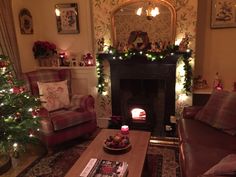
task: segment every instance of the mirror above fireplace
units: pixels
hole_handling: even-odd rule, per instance
[[[156,1],[158,0],[146,1],[142,1],[132,0],[123,4],[115,10],[112,14],[112,28],[113,44],[115,47],[119,43],[127,44],[129,36],[132,31],[140,31],[147,32],[150,42],[164,41],[168,41],[174,44],[176,29],[176,12],[174,7],[168,0]],[[156,7],[159,11],[159,14],[154,17],[149,16],[145,13],[149,9],[155,9]],[[142,7],[142,15],[137,15],[137,9],[141,10]]]

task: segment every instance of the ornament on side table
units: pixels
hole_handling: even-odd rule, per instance
[[[215,78],[213,82],[213,89],[216,90],[223,90],[223,86],[222,81],[220,78],[218,71],[215,76]]]
[[[193,84],[195,89],[204,89],[208,87],[207,81],[204,79],[203,78],[201,75],[199,75],[193,79]]]
[[[93,57],[91,53],[87,53],[84,55],[83,56],[82,60],[85,66],[94,66],[94,61]]]

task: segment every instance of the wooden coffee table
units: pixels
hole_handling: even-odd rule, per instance
[[[128,177],[141,177],[146,155],[150,137],[150,132],[140,131],[135,131],[133,130],[129,131],[129,136],[132,147],[131,148],[128,152],[121,154],[111,154],[105,151],[104,152],[103,146],[104,140],[110,136],[111,135],[115,135],[115,133],[119,132],[119,130],[109,129],[102,129],[101,131],[82,154],[81,156],[72,167],[66,175],[66,177],[79,177],[79,176],[91,158],[95,158],[116,161],[124,161],[128,163],[128,171],[129,169]]]

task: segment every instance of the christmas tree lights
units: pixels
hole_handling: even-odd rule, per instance
[[[34,97],[29,93],[24,85],[23,81],[19,80],[15,77],[13,68],[8,58],[4,55],[0,55],[0,74],[1,72],[0,81],[0,142],[0,153],[9,153],[16,157],[19,151],[23,149],[24,150],[25,145],[30,142],[36,142],[37,140],[33,135],[35,131],[39,130],[39,117],[37,116],[37,112],[40,107],[41,103],[39,99]]]

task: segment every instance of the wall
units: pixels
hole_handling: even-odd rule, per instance
[[[235,45],[236,37],[235,32],[236,34],[236,28],[212,29],[210,28],[211,10],[211,0],[199,0],[198,7],[199,11],[198,15],[197,38],[195,73],[195,75],[201,75],[207,80],[211,89],[216,72],[219,72],[221,78],[223,79],[224,89],[228,90],[232,90],[232,86],[236,79],[236,54],[235,49],[236,51]]]
[[[91,21],[90,1],[86,0],[49,0],[51,1],[45,0],[36,1],[28,0],[12,0],[13,12],[16,30],[17,36],[17,41],[19,48],[20,54],[20,58],[23,72],[27,72],[33,70],[35,70],[38,65],[38,61],[34,59],[32,51],[32,47],[34,42],[38,40],[46,40],[55,43],[60,50],[65,50],[78,57],[82,54],[89,51],[91,52],[93,50],[92,46],[92,42]],[[56,19],[54,9],[55,4],[66,3],[74,3],[72,2],[78,3],[79,9],[79,18],[80,34],[57,34]],[[26,8],[30,11],[33,18],[33,24],[34,34],[20,34],[19,20],[18,16],[19,12],[22,8]]]

